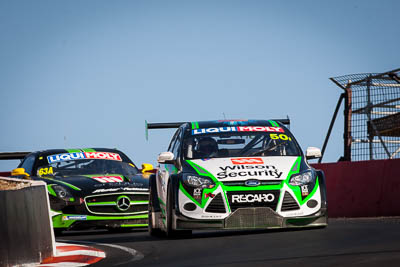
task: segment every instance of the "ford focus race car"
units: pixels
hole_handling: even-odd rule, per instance
[[[186,123],[154,123],[146,124],[147,129],[178,127],[171,141],[167,152],[160,153],[158,157],[159,166],[156,174],[150,177],[149,228],[150,234],[157,235],[163,232],[170,236],[195,229],[258,229],[323,226],[327,226],[327,208],[325,178],[323,172],[312,168],[306,160],[321,157],[321,151],[317,148],[309,147],[305,156],[295,139],[283,122],[289,124],[289,120],[230,120],[228,121],[209,121]]]
[[[128,157],[119,150],[102,148],[93,149],[63,149],[39,151],[28,154],[19,165],[10,175],[27,179],[41,180],[47,183],[54,230],[58,232],[69,229],[97,228],[118,229],[131,229],[137,227],[147,227],[148,193],[148,181]],[[145,171],[151,171],[152,167],[150,164],[143,164]]]

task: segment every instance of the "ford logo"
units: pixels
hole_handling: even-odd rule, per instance
[[[245,183],[246,186],[256,186],[260,185],[260,181],[256,180],[247,180]]]

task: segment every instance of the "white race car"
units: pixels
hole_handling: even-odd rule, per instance
[[[170,237],[178,233],[187,233],[197,229],[260,229],[302,227],[323,227],[327,225],[327,208],[325,178],[322,171],[313,169],[306,160],[321,157],[321,151],[317,148],[309,147],[304,155],[297,142],[284,123],[288,124],[289,120],[224,120],[180,123],[154,123],[146,124],[147,129],[162,128],[178,128],[171,141],[167,152],[160,153],[158,157],[159,166],[156,174],[150,177],[149,224],[150,235],[158,235],[164,232]]]

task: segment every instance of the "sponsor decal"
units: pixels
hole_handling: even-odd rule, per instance
[[[274,194],[270,193],[266,194],[233,194],[231,197],[232,204],[233,203],[252,203],[256,202],[263,203],[273,202],[275,199],[275,198]]]
[[[262,158],[232,158],[231,160],[233,164],[237,165],[242,164],[262,164],[264,163]]]
[[[111,160],[122,161],[122,160],[119,154],[115,153],[105,152],[84,152],[87,158],[90,159],[104,159]]]
[[[97,189],[92,192],[93,193],[102,193],[107,192],[124,191],[148,191],[148,189],[146,188],[139,188],[127,187],[125,188],[117,188],[101,189]]]
[[[256,186],[260,185],[260,181],[256,180],[247,180],[245,183],[246,186]]]
[[[201,215],[200,217],[204,219],[218,219],[222,217],[224,215]]]
[[[205,196],[206,200],[208,197],[213,198],[215,197],[215,194],[209,193],[205,194]]]
[[[308,185],[302,185],[301,188],[302,196],[308,196],[309,194]]]
[[[117,182],[113,183],[100,183],[94,184],[94,187],[97,188],[108,188],[112,187],[114,188],[118,187],[123,188],[121,187],[137,186],[141,186],[144,184],[140,183],[124,182]]]
[[[83,215],[73,215],[71,216],[63,216],[62,219],[65,220],[87,220],[87,216]]]
[[[223,171],[218,173],[217,174],[217,178],[222,179],[240,177],[238,178],[245,177],[249,177],[266,176],[279,179],[282,176],[283,172],[278,170],[275,166],[271,165],[255,165],[253,162],[252,165],[240,165],[226,166],[222,166],[218,167]]]
[[[146,188],[137,188],[127,187],[125,188],[121,188],[121,190],[128,191],[150,191]]]
[[[219,127],[209,128],[193,129],[192,131],[192,135],[202,134],[211,133],[235,132],[271,132],[284,133],[284,132],[283,128],[279,127],[263,126],[229,126],[227,127]]]
[[[110,160],[123,161],[118,153],[104,152],[75,152],[73,153],[66,153],[47,156],[47,159],[49,163],[74,160],[85,159],[103,159]]]
[[[92,178],[101,183],[108,183],[123,182],[123,178],[118,176],[100,176],[96,177],[92,177]]]
[[[51,163],[56,162],[73,160],[84,159],[85,157],[84,153],[82,152],[77,152],[75,153],[67,153],[54,155],[48,156],[47,157],[48,162]]]
[[[201,198],[202,193],[202,189],[200,188],[195,188],[193,194],[194,198],[198,199]]]

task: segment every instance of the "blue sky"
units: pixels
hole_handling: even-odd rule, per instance
[[[103,1],[99,0],[71,1],[32,1],[2,0],[0,4],[0,96],[2,108],[0,115],[1,128],[0,151],[31,151],[50,148],[113,147],[121,149],[138,165],[144,162],[155,164],[158,153],[166,149],[174,130],[155,130],[150,132],[149,141],[145,141],[144,122],[194,121],[220,119],[262,119],[291,117],[291,129],[304,150],[309,146],[322,146],[336,103],[341,91],[329,78],[353,73],[382,72],[398,68],[400,61],[399,49],[400,1],[222,1]],[[322,162],[334,162],[343,154],[343,114],[341,110]],[[1,162],[0,171],[13,168],[16,162]]]

